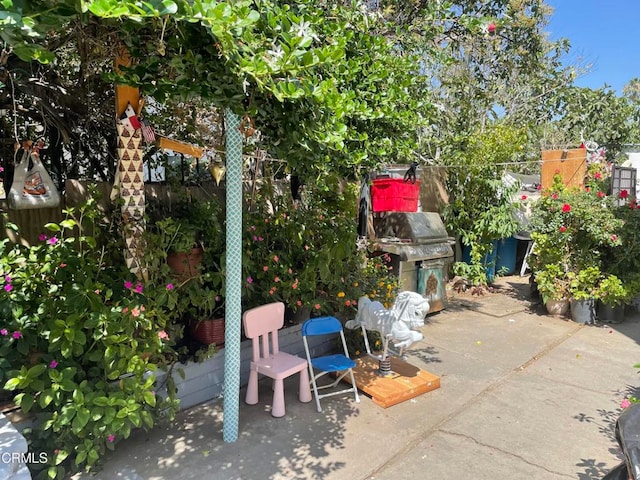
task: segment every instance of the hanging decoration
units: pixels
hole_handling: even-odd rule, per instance
[[[43,148],[43,142],[39,141],[34,146],[32,141],[22,143],[22,147],[18,147],[16,154],[17,159],[20,149],[23,153],[15,164],[14,177],[7,198],[8,208],[16,210],[46,208],[57,207],[60,203],[60,196],[52,180],[40,159],[39,151]]]

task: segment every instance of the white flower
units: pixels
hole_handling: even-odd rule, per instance
[[[274,45],[271,49],[267,51],[268,58],[268,62],[272,65],[278,62],[282,59],[284,55],[284,51],[281,45],[277,44],[279,45]]]
[[[300,24],[293,24],[292,29],[296,34],[296,36],[301,37],[310,37],[317,41],[318,38],[314,31],[310,27],[311,23],[304,20],[301,20]]]

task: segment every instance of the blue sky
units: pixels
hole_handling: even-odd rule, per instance
[[[571,50],[565,61],[574,64],[581,56],[583,64],[592,64],[591,71],[575,81],[576,85],[596,89],[608,83],[619,95],[624,85],[634,77],[640,78],[640,0],[549,0],[545,2],[555,9],[547,29],[551,39],[568,38],[571,43]]]

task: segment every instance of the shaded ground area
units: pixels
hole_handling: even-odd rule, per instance
[[[440,388],[384,410],[364,395],[359,405],[350,398],[335,397],[323,400],[324,411],[318,414],[313,403],[303,404],[297,401],[295,378],[286,383],[287,416],[277,420],[269,415],[271,392],[269,382],[261,381],[259,405],[249,406],[240,401],[240,434],[237,443],[222,442],[222,401],[215,401],[181,413],[174,425],[147,433],[138,432],[111,455],[98,479],[214,479],[227,480],[298,479],[455,480],[472,476],[476,479],[599,479],[621,459],[612,431],[623,399],[637,393],[638,375],[633,365],[640,360],[640,316],[633,311],[621,325],[582,326],[567,320],[546,316],[536,300],[530,297],[527,277],[499,278],[496,292],[482,297],[455,294],[446,310],[428,317],[422,342],[410,350],[409,363],[441,377]]]

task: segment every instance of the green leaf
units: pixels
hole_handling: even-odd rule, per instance
[[[109,404],[108,399],[107,397],[103,396],[98,396],[100,397],[96,397],[93,399],[93,403],[98,406],[106,406]]]
[[[18,387],[20,383],[20,379],[15,377],[10,379],[5,383],[5,384],[3,388],[10,391],[14,390]]]
[[[60,226],[66,229],[73,229],[77,224],[74,220],[70,219],[66,219],[60,222]]]
[[[34,402],[34,398],[33,395],[27,393],[23,393],[21,398],[19,402],[16,396],[16,404],[17,404],[21,407],[24,412],[29,412],[29,411],[32,407]]]
[[[43,226],[50,231],[55,232],[60,232],[61,230],[60,226],[58,224],[54,223],[48,223]]]
[[[38,402],[41,408],[45,408],[52,402],[54,398],[51,392],[52,391],[48,389],[41,393],[38,398]]]
[[[90,413],[88,409],[85,408],[78,410],[78,411],[75,417],[72,422],[72,429],[74,433],[79,434],[84,427],[85,427],[88,422],[90,417]]]
[[[154,393],[147,391],[143,394],[144,401],[149,405],[153,407],[155,407],[156,403],[156,397]]]

